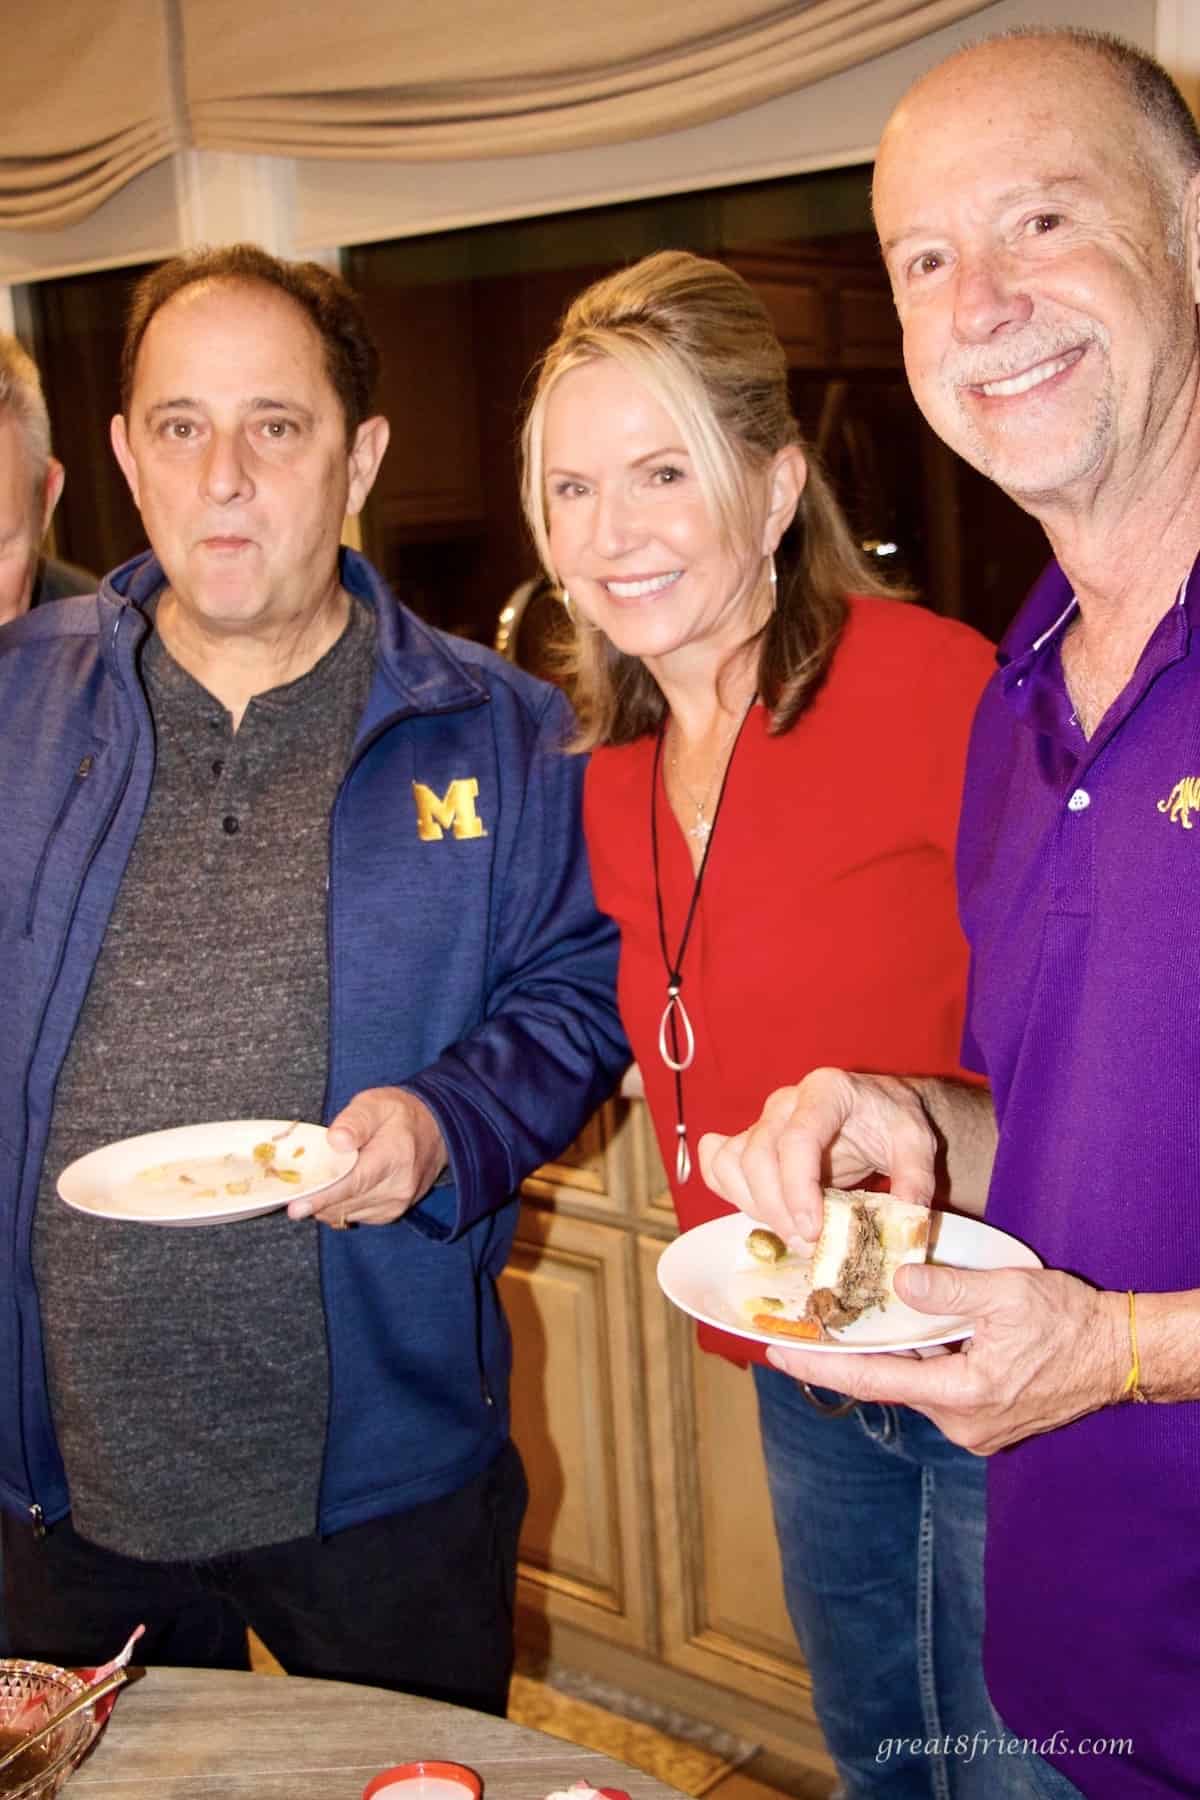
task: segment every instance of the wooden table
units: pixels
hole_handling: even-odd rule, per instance
[[[153,1667],[122,1691],[100,1743],[63,1790],[65,1800],[252,1800],[359,1800],[369,1778],[388,1766],[417,1759],[457,1761],[473,1768],[483,1779],[484,1800],[538,1800],[577,1781],[624,1789],[633,1800],[682,1800],[677,1790],[610,1758],[496,1717],[371,1687],[278,1676]]]

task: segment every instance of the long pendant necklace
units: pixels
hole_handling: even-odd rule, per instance
[[[682,998],[683,966],[732,765],[741,735],[757,696],[753,694],[734,733],[730,753],[720,783],[711,822],[701,817],[703,832],[694,826],[690,834],[702,838],[704,845],[677,950],[673,959],[668,948],[660,873],[657,795],[667,721],[666,715],[657,733],[652,771],[650,821],[656,910],[660,946],[667,977],[667,1000],[659,1024],[658,1047],[661,1059],[674,1076],[676,1111],[676,1177],[681,1186],[689,1180],[693,1168],[684,1115],[682,1074],[694,1061],[696,1044],[694,1030]]]

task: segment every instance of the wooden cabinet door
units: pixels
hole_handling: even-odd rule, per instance
[[[644,1238],[639,1246],[648,1403],[651,1421],[653,1501],[660,1547],[662,1660],[672,1667],[785,1708],[810,1689],[809,1678],[788,1619],[759,1434],[755,1391],[749,1371],[698,1349],[693,1325],[662,1296],[653,1275],[663,1245]]]
[[[646,1108],[637,1102],[604,1108],[574,1151],[532,1179],[502,1291],[514,1336],[513,1420],[532,1489],[521,1563],[522,1639],[527,1648],[545,1648],[557,1624],[570,1627],[577,1661],[579,1633],[642,1653],[658,1666],[776,1707],[807,1710],[808,1677],[787,1617],[759,1437],[754,1386],[748,1371],[697,1350],[693,1324],[667,1302],[656,1284],[655,1266],[675,1227]]]
[[[552,1615],[615,1643],[642,1648],[652,1643],[654,1627],[652,1521],[647,1501],[645,1420],[640,1402],[633,1241],[627,1232],[604,1223],[564,1216],[527,1206],[501,1289],[514,1336],[513,1434],[527,1466],[531,1497],[522,1539],[520,1601],[525,1615]]]

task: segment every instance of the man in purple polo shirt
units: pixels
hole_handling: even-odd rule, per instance
[[[1200,1792],[1200,957],[1192,908],[1200,876],[1200,448],[1200,346],[1197,329],[1200,137],[1183,101],[1159,67],[1113,39],[1060,31],[1018,33],[957,54],[915,85],[890,119],[876,164],[875,214],[903,329],[909,382],[932,428],[1043,523],[1056,557],[1009,633],[977,718],[968,769],[959,861],[961,908],[974,959],[965,1062],[989,1075],[993,1097],[918,1077],[874,1078],[823,1069],[773,1096],[754,1127],[703,1146],[706,1179],[727,1197],[789,1237],[815,1235],[822,1175],[845,1187],[884,1170],[898,1193],[928,1201],[936,1189],[1036,1247],[1044,1272],[902,1269],[895,1286],[918,1309],[971,1315],[975,1334],[962,1354],[927,1360],[772,1351],[780,1368],[864,1399],[920,1407],[954,1440],[990,1457],[986,1669],[1009,1738],[986,1749],[1025,1757],[1030,1792],[1128,1800]]]

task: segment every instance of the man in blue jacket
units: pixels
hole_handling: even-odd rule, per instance
[[[65,472],[62,463],[51,454],[50,420],[37,368],[17,338],[0,331],[0,626],[47,599],[95,591],[96,579],[83,570],[42,556],[40,548],[64,484]],[[0,1657],[9,1654],[9,1644],[0,1589]]]
[[[354,296],[330,273],[240,246],[170,262],[144,279],[131,307],[113,442],[154,548],[105,580],[98,596],[38,609],[0,634],[0,775],[6,851],[0,871],[0,1202],[10,1284],[0,1309],[0,1485],[10,1629],[16,1651],[69,1665],[101,1662],[143,1621],[145,1661],[243,1667],[248,1623],[292,1672],[371,1681],[502,1712],[510,1673],[516,1548],[526,1486],[508,1428],[509,1339],[497,1294],[524,1176],[567,1143],[611,1087],[628,1054],[614,1012],[615,932],[595,911],[579,826],[580,761],[562,754],[570,717],[559,693],[408,615],[365,559],[338,549],[342,518],[362,508],[387,444],[388,424],[369,408],[376,358]],[[322,1120],[358,1161],[336,1186],[264,1217],[182,1231],[100,1220],[58,1202],[57,1176],[81,1152],[148,1129],[245,1117]]]

